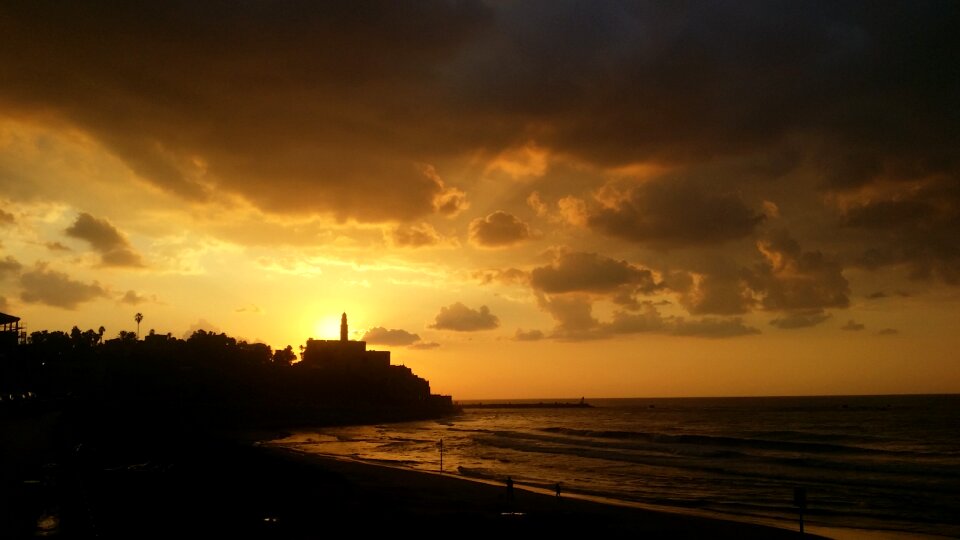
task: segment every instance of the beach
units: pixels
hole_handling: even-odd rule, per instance
[[[517,487],[551,494],[559,482],[565,496],[620,505],[796,529],[799,521],[794,491],[801,487],[808,497],[804,528],[835,538],[956,537],[960,529],[956,518],[958,474],[956,396],[850,396],[846,397],[633,399],[593,400],[594,408],[504,408],[468,409],[462,414],[437,420],[336,427],[294,429],[286,436],[263,444],[307,454],[329,456],[432,473],[440,470],[440,440],[444,450],[443,473],[502,487],[509,476]]]
[[[607,537],[633,535],[655,538],[787,538],[800,536],[796,532],[749,524],[615,506],[515,489],[510,498],[505,487],[452,477],[262,447],[254,443],[218,441],[199,444],[193,447],[168,447],[161,451],[88,449],[57,465],[21,470],[20,478],[4,478],[4,501],[18,505],[4,509],[4,538],[32,537],[42,533],[69,538],[169,538],[173,537],[320,538],[337,531],[371,534],[408,534],[424,537],[461,535],[498,537],[559,536]]]

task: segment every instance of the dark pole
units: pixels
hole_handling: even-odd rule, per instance
[[[440,472],[444,471],[443,470],[443,439],[441,438],[439,443],[440,455]]]
[[[803,513],[807,506],[807,499],[806,488],[802,487],[796,487],[794,490],[794,504],[799,508],[799,528],[802,536],[804,533],[804,524]]]

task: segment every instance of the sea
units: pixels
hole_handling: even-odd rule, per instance
[[[301,430],[268,444],[303,452],[501,483],[509,476],[517,487],[554,493],[559,483],[562,495],[795,528],[799,525],[798,489],[805,493],[804,523],[809,530],[847,538],[930,536],[960,537],[960,395],[898,395],[894,396],[585,399],[590,408],[465,408],[462,414],[442,420]],[[545,400],[486,401],[487,405],[569,401]]]

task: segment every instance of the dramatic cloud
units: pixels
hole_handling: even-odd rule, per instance
[[[609,338],[616,335],[651,333],[681,336],[716,338],[728,338],[760,333],[757,329],[747,326],[741,318],[718,319],[709,317],[697,320],[690,320],[680,317],[663,317],[652,303],[643,303],[636,313],[619,311],[615,312],[611,321],[603,322],[595,318],[592,313],[592,304],[588,297],[580,295],[568,295],[549,298],[539,297],[540,305],[553,316],[557,323],[550,337],[566,341],[578,341]]]
[[[0,64],[6,67],[0,95],[6,109],[41,110],[79,126],[123,159],[137,174],[164,189],[191,200],[205,200],[212,186],[241,194],[262,208],[279,212],[320,212],[366,220],[408,219],[431,212],[452,215],[464,208],[464,193],[439,183],[420,165],[465,147],[457,136],[473,119],[458,118],[452,101],[461,89],[443,95],[442,67],[493,20],[487,8],[477,3],[428,2],[414,6],[379,4],[333,7],[292,4],[279,11],[269,1],[238,4],[215,1],[203,7],[182,2],[143,11],[120,7],[27,5],[3,7]],[[471,139],[485,140],[487,129],[480,125]],[[137,49],[135,58],[112,53]]]
[[[0,226],[10,225],[14,224],[16,220],[14,215],[0,208]]]
[[[554,339],[569,340],[584,340],[605,337],[606,333],[602,331],[600,322],[592,315],[592,302],[590,298],[584,295],[577,294],[573,295],[556,295],[549,298],[542,294],[537,296],[540,307],[550,313],[557,323],[551,335]]]
[[[133,249],[126,238],[108,221],[96,218],[87,213],[80,213],[73,224],[64,231],[69,236],[87,241],[93,249],[101,254],[101,261],[104,266],[131,266],[135,267],[143,265],[140,257]]]
[[[765,263],[757,267],[755,272],[750,278],[750,286],[762,295],[761,303],[767,310],[817,310],[825,308],[844,308],[848,306],[849,285],[843,275],[841,266],[818,251],[810,252],[802,251],[799,244],[784,231],[769,239],[758,243],[758,248],[766,259]]]
[[[429,327],[441,330],[450,330],[467,332],[494,329],[500,325],[498,317],[490,312],[489,308],[484,305],[477,310],[472,309],[459,302],[449,306],[441,308],[440,312],[435,318],[435,322]]]
[[[736,5],[591,2],[588,9],[579,3],[376,2],[330,7],[297,2],[278,10],[271,2],[170,2],[149,8],[31,2],[3,5],[0,62],[5,67],[0,100],[10,113],[72,124],[103,145],[149,182],[191,200],[202,200],[217,190],[240,194],[259,207],[277,212],[317,212],[366,221],[411,220],[431,212],[450,214],[462,209],[462,195],[425,172],[426,164],[446,164],[463,157],[481,160],[480,169],[524,179],[550,175],[552,155],[610,170],[651,163],[680,169],[732,161],[759,162],[769,182],[805,167],[822,177],[824,190],[845,191],[886,179],[955,178],[960,165],[956,111],[960,82],[950,75],[958,55],[957,10],[951,3],[815,4],[751,1]],[[713,190],[673,180],[633,188],[622,201],[591,213],[590,224],[606,234],[663,247],[716,243],[749,235],[759,218],[739,197],[739,178],[719,177]],[[924,257],[937,257],[936,240],[921,248]],[[907,220],[924,220],[909,209],[896,211]]]
[[[428,223],[420,223],[415,225],[403,226],[399,226],[393,229],[390,234],[390,239],[394,245],[402,247],[410,247],[414,248],[434,245],[438,244],[441,240],[440,236],[434,228]]]
[[[730,315],[743,314],[749,312],[756,302],[752,293],[749,289],[748,281],[745,272],[727,269],[723,269],[714,273],[694,276],[683,273],[676,273],[669,277],[667,286],[680,293],[680,303],[692,314]]]
[[[625,261],[612,259],[595,253],[573,252],[562,253],[549,265],[533,269],[530,275],[532,287],[549,294],[576,292],[611,293],[627,286],[632,291],[648,294],[661,288],[650,270],[635,266]]]
[[[107,291],[97,283],[88,284],[70,279],[67,274],[48,269],[40,264],[38,267],[21,275],[20,282],[22,289],[20,297],[24,302],[33,303],[38,303],[66,309],[75,309],[79,304],[107,296]]]
[[[515,333],[514,339],[518,341],[537,341],[542,340],[545,336],[543,332],[537,329],[526,331],[518,328]]]
[[[440,344],[436,342],[425,342],[419,341],[408,346],[412,349],[423,350],[429,350],[434,349],[440,347]]]
[[[9,276],[15,276],[21,270],[22,266],[16,259],[8,255],[0,260],[0,279],[3,279]]]
[[[841,330],[848,331],[861,331],[865,329],[865,325],[858,323],[851,319],[845,324],[841,328]]]
[[[789,313],[785,316],[776,318],[770,321],[771,325],[781,329],[795,329],[815,326],[825,321],[830,318],[830,314],[817,310]]]
[[[477,218],[470,223],[469,232],[471,241],[477,246],[493,248],[506,247],[517,244],[529,238],[531,233],[528,225],[513,215],[501,211],[497,211],[482,218]]]
[[[870,269],[902,264],[909,267],[913,278],[922,279],[937,277],[948,283],[960,284],[960,209],[960,188],[958,184],[959,172],[950,177],[920,180],[893,186],[873,186],[863,189],[848,202],[843,209],[842,224],[848,229],[853,229],[867,234],[863,241],[868,247],[857,256],[857,264]]]
[[[420,336],[401,329],[387,329],[383,327],[375,327],[368,330],[361,339],[371,344],[398,346],[407,346],[412,345],[420,341]]]
[[[748,236],[763,219],[762,215],[751,210],[736,195],[712,192],[709,187],[695,185],[689,182],[657,180],[643,183],[621,190],[611,186],[603,196],[605,204],[591,213],[587,221],[591,227],[605,234],[660,248],[713,244]]]

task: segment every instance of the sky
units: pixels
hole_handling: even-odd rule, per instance
[[[143,313],[142,329],[184,337],[200,328],[295,350],[309,338],[337,339],[341,312],[348,312],[351,333],[431,381],[432,389],[458,399],[580,397],[789,395],[960,392],[960,39],[960,5],[954,2],[740,1],[736,2],[460,1],[314,3],[273,1],[59,2],[39,0],[0,3],[0,311],[20,316],[29,331],[105,327],[107,336],[136,329],[134,313]]]

